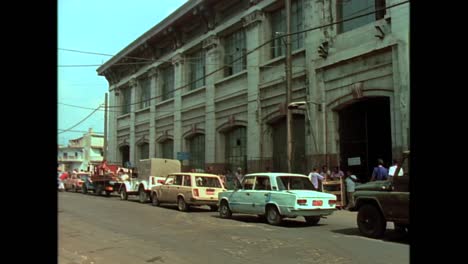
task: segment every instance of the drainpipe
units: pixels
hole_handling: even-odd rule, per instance
[[[323,102],[322,111],[323,109],[324,129],[324,148],[326,159],[326,165],[328,169],[330,168],[329,165],[328,145],[328,129],[327,114],[327,110],[325,102]]]

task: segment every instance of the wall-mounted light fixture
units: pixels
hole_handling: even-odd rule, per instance
[[[376,34],[375,37],[377,37],[382,40],[385,36],[385,34],[383,30],[381,25],[375,25],[376,30],[380,33],[378,34]]]
[[[318,52],[319,56],[325,59],[328,55],[329,51],[329,48],[328,41],[326,41],[322,43],[318,48]]]

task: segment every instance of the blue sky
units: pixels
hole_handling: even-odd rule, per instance
[[[101,65],[112,57],[107,56],[66,51],[62,49],[115,55],[129,44],[154,26],[184,4],[188,0],[58,0],[58,78],[57,82],[58,88],[58,144],[67,144],[68,140],[80,137],[91,127],[96,132],[104,132],[104,111],[98,111],[70,131],[61,133],[60,129],[68,129],[81,121],[100,105],[104,103],[105,94],[108,90],[108,83],[104,76],[98,76],[96,70],[98,66],[87,67],[79,66],[68,67],[72,65]],[[68,106],[69,105],[79,106],[84,108]]]

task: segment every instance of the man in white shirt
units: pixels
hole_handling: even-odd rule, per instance
[[[348,209],[354,207],[353,192],[354,194],[355,190],[356,183],[358,180],[356,176],[352,174],[352,173],[349,169],[346,173],[345,180],[346,185],[347,203],[346,209]]]
[[[311,180],[311,181],[314,186],[316,190],[319,190],[319,180],[322,181],[325,177],[318,173],[318,170],[315,166],[312,171],[312,172],[308,173],[310,174],[308,175]]]
[[[393,164],[389,169],[388,173],[389,177],[393,177],[396,171],[398,164],[399,163],[395,160],[393,160]],[[400,168],[400,170],[398,174],[398,176],[403,176],[404,174],[403,168]]]

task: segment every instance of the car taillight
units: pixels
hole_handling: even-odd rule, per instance
[[[323,201],[321,200],[313,200],[312,205],[315,206],[322,206],[323,205]]]
[[[307,204],[307,200],[305,199],[301,199],[297,200],[297,203],[300,205],[306,205]]]
[[[199,192],[198,189],[193,189],[193,195],[197,197],[199,196]]]
[[[158,183],[163,184],[165,183],[165,180],[157,180]]]
[[[336,204],[337,201],[335,200],[329,200],[329,205],[333,205]]]

